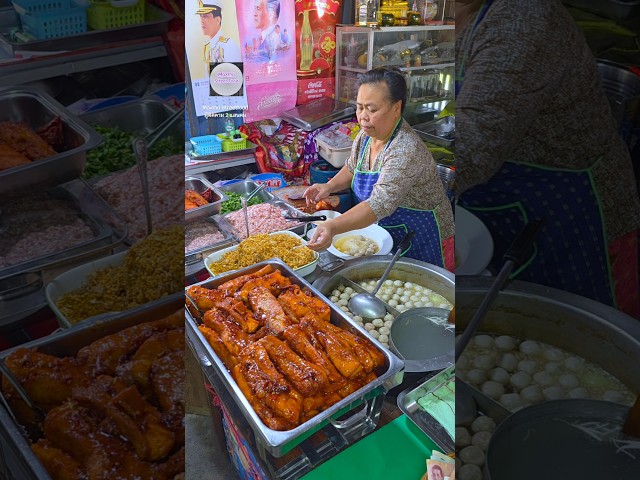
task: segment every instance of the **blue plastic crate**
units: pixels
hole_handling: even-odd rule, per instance
[[[199,155],[208,155],[221,153],[222,149],[222,143],[220,139],[215,135],[206,135],[191,138],[190,141],[194,148],[195,152]]]
[[[86,11],[88,4],[75,3],[70,0],[13,0],[13,5],[20,18],[23,31],[37,38],[43,39],[69,36],[87,32],[87,20]]]

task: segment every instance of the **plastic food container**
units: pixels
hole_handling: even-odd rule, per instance
[[[89,27],[94,30],[109,29],[129,25],[143,23],[145,20],[145,10],[146,0],[91,0],[91,4],[87,11],[87,22]]]
[[[222,143],[220,139],[215,135],[207,135],[190,138],[190,141],[193,146],[194,151],[199,155],[209,155],[214,154],[221,153],[222,149]]]
[[[226,152],[231,151],[242,150],[247,148],[247,135],[240,133],[241,139],[228,138],[226,134],[222,133],[217,134],[218,139],[222,142],[222,151]]]
[[[226,253],[237,250],[238,245],[235,245],[218,251],[211,254],[205,258],[204,263],[207,270],[212,277],[220,275],[213,272],[210,267],[212,263],[219,261]],[[311,262],[295,269],[294,270],[297,274],[304,277],[312,273],[315,269],[318,262],[319,256],[318,252],[314,252],[314,260]],[[301,236],[289,231],[279,231],[268,234],[271,235],[282,234],[297,238],[301,243],[301,245],[306,245],[307,243]],[[225,276],[230,272],[224,272]]]
[[[319,155],[334,167],[339,168],[343,166],[351,153],[351,146],[342,148],[337,148],[333,147],[319,138],[315,139],[317,146]]]
[[[13,0],[13,4],[20,17],[23,30],[37,38],[42,39],[71,36],[87,31],[87,5],[82,3],[69,0]]]

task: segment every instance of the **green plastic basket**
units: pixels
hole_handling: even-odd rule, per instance
[[[145,10],[146,0],[91,0],[91,4],[87,10],[87,22],[89,27],[94,30],[98,30],[111,29],[123,26],[143,23],[145,20]]]
[[[222,142],[222,151],[225,152],[232,151],[241,150],[246,148],[247,139],[247,135],[240,133],[242,140],[238,141],[234,141],[228,138],[225,134],[221,133],[216,135]]]

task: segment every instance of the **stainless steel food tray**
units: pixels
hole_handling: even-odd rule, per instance
[[[111,315],[100,316],[78,324],[73,327],[11,349],[0,352],[0,358],[4,359],[12,352],[18,348],[37,348],[42,352],[60,357],[74,355],[83,347],[103,337],[117,332],[140,323],[158,319],[177,311],[183,304],[183,293],[165,301],[146,305],[130,311]],[[51,480],[51,477],[31,449],[21,430],[4,406],[0,406],[0,465],[3,461],[6,468],[11,475],[2,478],[12,478],[18,480]]]
[[[94,147],[100,142],[101,138],[91,127],[74,115],[49,95],[39,89],[30,87],[9,87],[0,89],[0,121],[25,122],[33,131],[43,126],[58,116],[62,119],[66,150],[49,157],[16,167],[0,171],[0,196],[14,192],[57,185],[77,178],[82,174],[86,161],[86,151]]]
[[[277,207],[282,210],[284,214],[288,216],[299,217],[305,217],[310,216],[302,212],[294,207],[286,201],[274,198],[274,199],[264,203],[269,203]],[[284,230],[289,230],[299,235],[303,235],[305,223],[304,222],[300,222],[289,228]],[[221,216],[225,219],[234,212],[230,212]],[[237,237],[239,232],[235,232],[235,230],[228,232]],[[232,228],[230,222],[228,222],[229,227]]]
[[[453,145],[455,141],[455,127],[450,136],[442,136],[437,134],[436,127],[443,124],[451,123],[450,117],[445,117],[440,119],[416,125],[412,127],[418,134],[422,138],[427,141],[444,147],[449,147]]]
[[[202,219],[217,226],[224,238],[218,242],[205,246],[201,248],[188,251],[185,251],[185,264],[186,274],[194,273],[192,266],[196,264],[200,265],[199,270],[204,268],[203,261],[208,255],[212,253],[232,245],[237,242],[236,238],[230,233],[231,227],[221,215],[217,215],[214,217]],[[188,222],[185,227],[187,229],[190,227]]]
[[[0,16],[3,27],[5,27],[0,35],[0,47],[11,57],[15,56],[16,51],[53,51],[76,50],[92,47],[99,47],[104,45],[126,40],[133,40],[155,36],[160,36],[168,32],[168,23],[174,16],[153,5],[147,3],[145,7],[145,22],[135,25],[129,25],[106,30],[92,30],[76,35],[47,39],[40,39],[24,42],[18,42],[13,39],[8,30],[7,24],[14,28],[20,28],[19,18],[12,7],[5,8],[0,10]]]
[[[227,196],[216,187],[205,179],[198,177],[185,177],[185,190],[193,190],[201,194],[209,188],[214,194],[213,201],[206,205],[190,210],[185,210],[185,220],[188,221],[204,217],[212,216],[219,213],[222,203],[227,200]]]
[[[335,419],[362,404],[363,400],[373,398],[400,384],[402,380],[403,362],[375,340],[368,337],[365,331],[322,294],[280,260],[271,259],[237,271],[195,284],[207,288],[215,288],[225,282],[239,276],[255,272],[269,264],[278,269],[295,284],[310,290],[331,308],[331,323],[363,338],[370,340],[385,357],[385,367],[376,379],[301,425],[289,431],[278,431],[270,429],[263,424],[227,369],[197,327],[196,321],[186,309],[186,318],[187,334],[189,341],[193,343],[196,351],[204,352],[200,358],[203,368],[213,367],[214,371],[220,378],[254,432],[257,441],[273,456],[279,457],[285,454],[315,432],[327,425],[331,420]]]
[[[230,192],[235,193],[241,195],[248,195],[255,191],[259,186],[259,185],[251,180],[242,180],[242,181],[231,183],[226,185],[222,185],[218,187],[221,191],[226,192]],[[255,195],[264,202],[269,202],[275,199],[274,195],[266,190],[262,189]]]
[[[116,127],[124,131],[144,135],[149,134],[175,113],[176,109],[169,104],[156,99],[148,98],[143,98],[91,112],[81,114],[80,118],[88,124],[92,125],[96,124],[106,127]],[[184,117],[180,116],[163,134],[160,138],[174,137],[181,146],[184,136]]]
[[[418,403],[419,399],[431,392],[435,391],[440,386],[454,378],[455,374],[455,366],[453,365],[424,380],[418,386],[409,388],[400,393],[397,398],[397,404],[401,411],[410,419],[430,438],[446,453],[454,452],[455,448],[454,439],[451,438],[444,427]]]

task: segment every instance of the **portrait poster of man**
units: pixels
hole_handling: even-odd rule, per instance
[[[234,0],[185,0],[185,14],[186,32],[185,45],[196,113],[199,117],[231,110],[247,108],[247,104],[242,53],[240,43],[236,5]]]

